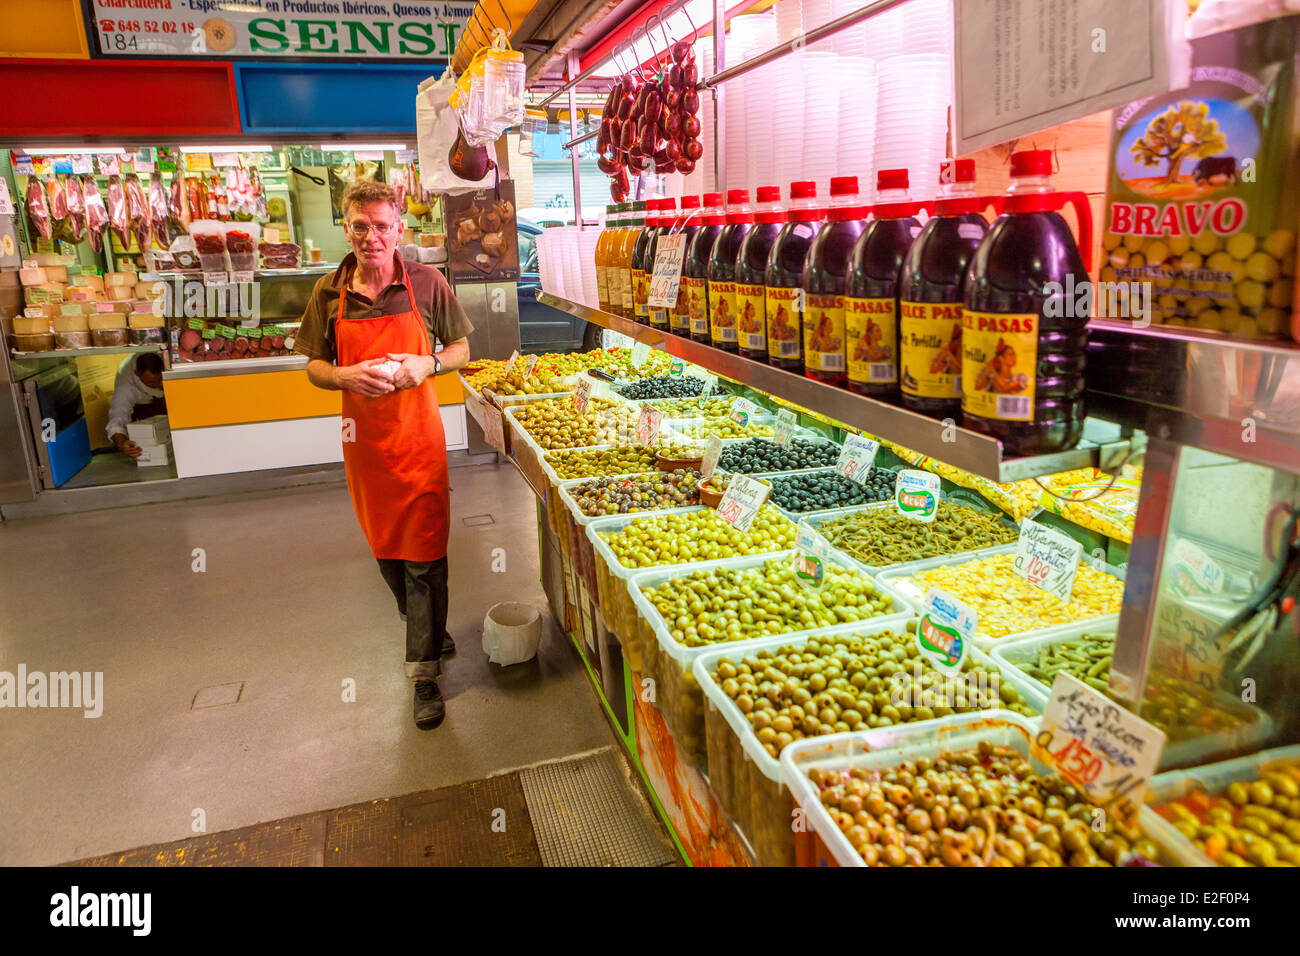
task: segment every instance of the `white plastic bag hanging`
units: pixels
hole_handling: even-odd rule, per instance
[[[493,185],[494,180],[491,171],[476,182],[467,181],[455,175],[449,167],[448,156],[460,130],[460,122],[455,110],[450,103],[450,97],[457,84],[455,75],[449,69],[441,77],[427,79],[418,87],[416,107],[417,143],[419,157],[420,183],[426,192],[461,192]]]

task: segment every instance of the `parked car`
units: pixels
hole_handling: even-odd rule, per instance
[[[587,351],[600,347],[602,327],[535,300],[536,292],[541,289],[536,240],[543,229],[530,221],[519,219],[516,224],[519,248],[520,274],[518,285],[518,306],[520,327],[521,351],[525,353]]]

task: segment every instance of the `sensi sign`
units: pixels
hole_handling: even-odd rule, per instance
[[[450,56],[454,49],[457,24],[447,23],[372,21],[290,20],[259,18],[249,22],[250,51],[254,53],[287,54],[319,54],[397,56]]]

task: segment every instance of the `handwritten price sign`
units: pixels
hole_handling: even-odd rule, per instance
[[[755,516],[766,500],[771,490],[769,486],[747,475],[736,474],[732,478],[725,493],[717,508],[718,518],[741,531],[748,531]]]
[[[650,349],[649,345],[639,342],[632,344],[631,357],[631,362],[634,368],[639,368],[644,364],[648,357]]]
[[[525,363],[525,376],[530,377],[533,375],[538,359],[537,355],[533,354],[528,356]]]
[[[1069,602],[1083,546],[1065,534],[1026,518],[1022,521],[1016,556],[1013,563],[1013,570],[1032,584],[1052,594],[1063,602]]]
[[[879,443],[858,435],[851,434],[847,436],[837,464],[837,473],[860,484],[865,483],[870,474],[876,455],[879,450]]]
[[[705,478],[711,477],[718,463],[722,449],[722,439],[716,435],[711,435],[707,442],[701,465],[701,475]]]
[[[663,412],[651,407],[647,402],[641,406],[635,431],[636,441],[642,445],[653,445],[658,437],[663,418]]]
[[[782,409],[778,412],[774,430],[774,439],[777,446],[787,447],[792,439],[796,428],[797,421],[795,413],[788,409]]]
[[[676,305],[681,277],[685,246],[686,235],[681,233],[659,237],[650,283],[648,305],[652,308],[668,308]]]
[[[594,384],[593,381],[587,378],[582,378],[578,382],[573,395],[573,404],[580,414],[585,413],[590,400]]]
[[[1134,825],[1149,780],[1156,770],[1165,741],[1165,734],[1071,675],[1063,672],[1057,675],[1035,739],[1031,747],[1031,755],[1054,770],[1084,793],[1091,801],[1130,826]]]

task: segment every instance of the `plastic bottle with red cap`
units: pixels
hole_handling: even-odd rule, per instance
[[[645,223],[634,244],[631,264],[634,298],[634,321],[644,325],[649,325],[649,309],[648,305],[649,283],[648,269],[646,260],[651,241],[658,232],[660,199],[647,199]]]
[[[659,227],[652,237],[648,248],[646,261],[647,287],[652,283],[654,272],[654,264],[657,257],[660,243],[663,238],[671,233],[678,223],[677,202],[676,198],[662,198],[660,202],[659,217]],[[666,306],[648,305],[649,326],[665,333],[669,332],[670,318],[670,308]]]
[[[831,178],[831,204],[825,222],[810,245],[803,274],[803,285],[806,309],[802,316],[805,375],[816,380],[840,386],[847,385],[845,322],[845,291],[853,248],[864,231],[871,206],[859,197],[857,176]]]
[[[745,189],[732,189],[727,192],[726,222],[716,239],[710,258],[708,276],[710,343],[716,348],[730,352],[738,352],[739,345],[736,292],[736,259],[741,244],[754,224],[754,210],[750,203],[750,192]]]
[[[690,336],[692,340],[704,344],[711,344],[710,333],[707,287],[709,263],[715,241],[726,221],[721,192],[711,192],[703,195],[700,221],[700,226],[692,237],[687,253],[682,283],[687,289],[687,301],[690,318]]]
[[[681,200],[681,217],[678,233],[684,237],[683,252],[683,272],[692,238],[701,225],[700,207],[701,203],[699,196],[683,196]],[[669,313],[669,332],[684,337],[690,337],[690,327],[689,297],[686,285],[679,281],[676,305]]]
[[[911,247],[903,264],[899,295],[899,364],[902,407],[939,419],[961,421],[961,330],[967,266],[989,226],[979,210],[990,204],[1001,205],[1000,201],[977,195],[973,159],[947,159],[941,164],[939,175],[940,194],[931,217]]]
[[[768,258],[775,239],[785,225],[785,211],[780,205],[780,188],[776,186],[762,186],[757,189],[753,226],[742,242],[736,258],[736,302],[738,321],[739,351],[742,356],[765,364],[769,360],[766,336],[765,275]]]
[[[1084,377],[1088,314],[1075,314],[1074,299],[1062,291],[1088,282],[1088,254],[1081,254],[1068,223],[1057,211],[1068,203],[1075,208],[1083,249],[1091,250],[1092,222],[1088,198],[1083,192],[1058,192],[1051,187],[1052,153],[1044,149],[1012,153],[1010,187],[1004,199],[1004,210],[978,246],[968,268],[962,336],[962,405],[964,426],[998,438],[1009,455],[1044,454],[1073,447],[1081,437],[1085,418]],[[1049,283],[1055,283],[1054,292],[1043,291]]]
[[[906,253],[922,228],[915,214],[928,204],[910,200],[908,170],[904,168],[877,171],[877,196],[872,219],[855,245],[851,257],[845,297],[845,329],[848,388],[856,393],[894,404],[898,403],[898,345],[897,324],[899,276]]]
[[[827,215],[826,203],[817,197],[816,183],[810,180],[790,183],[790,204],[786,213],[786,223],[774,241],[765,270],[765,299],[767,323],[766,337],[769,364],[800,375],[804,370],[802,323],[805,297],[802,289],[803,273],[809,248]]]

